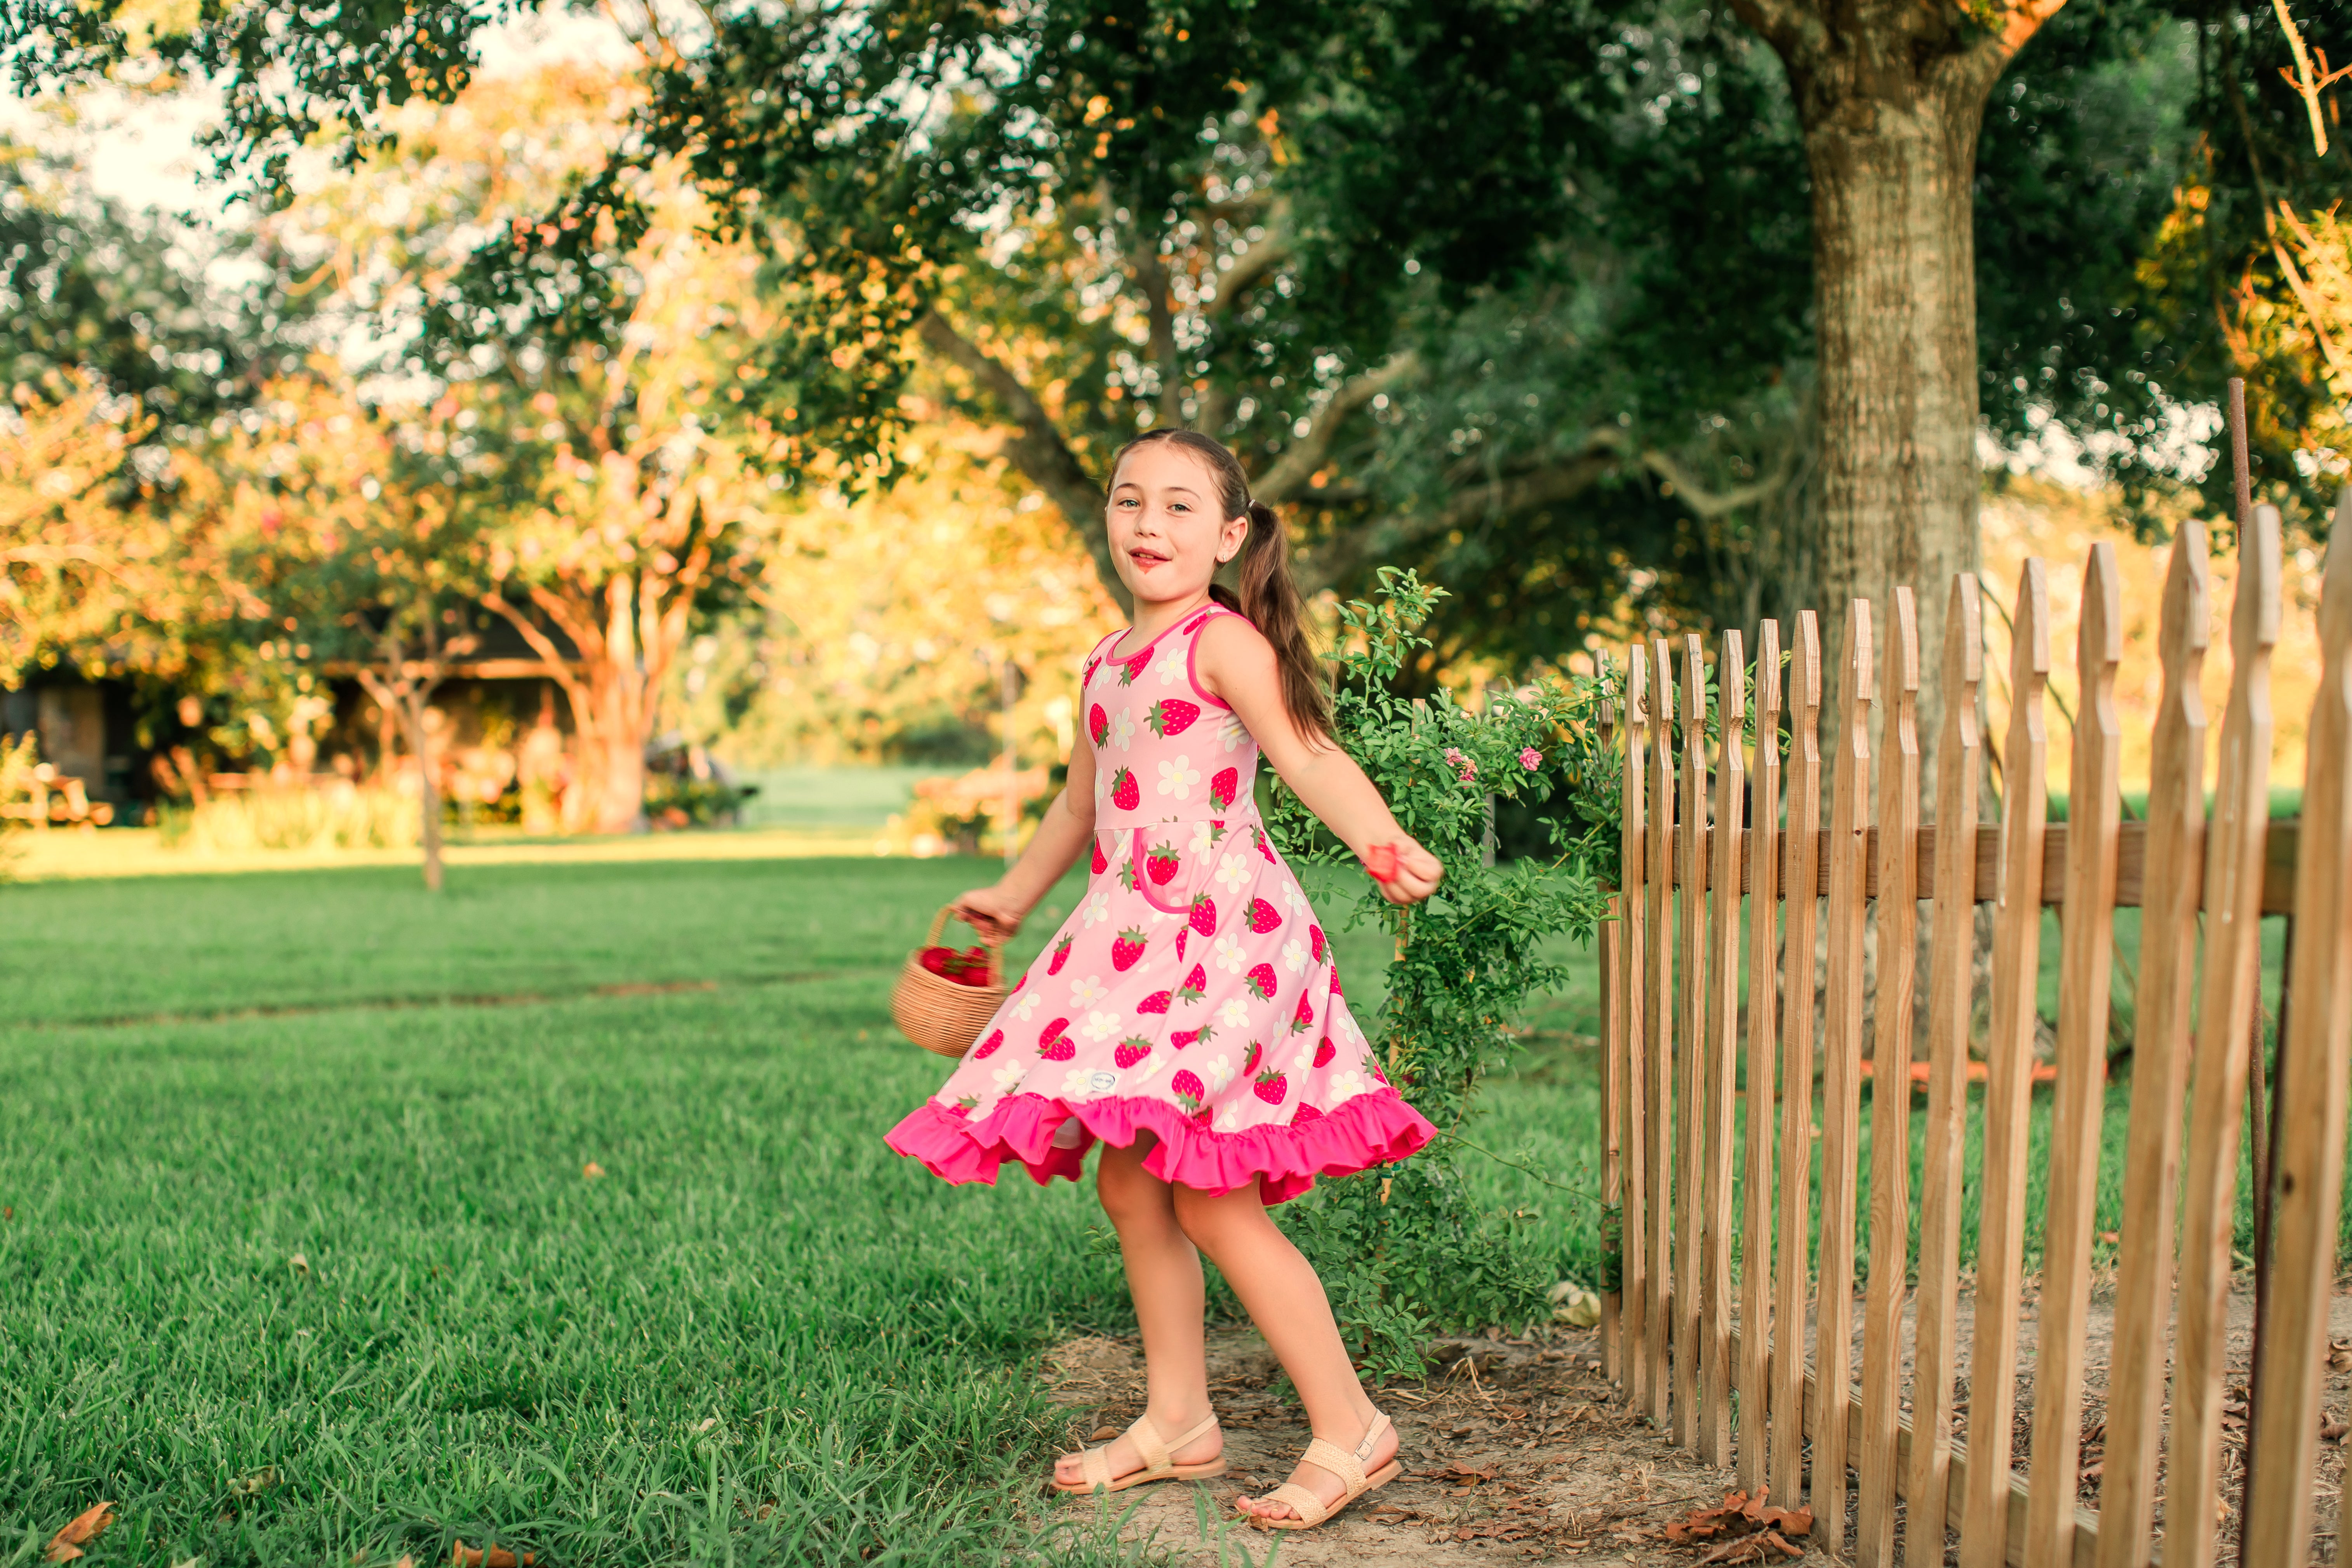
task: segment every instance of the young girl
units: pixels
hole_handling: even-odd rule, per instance
[[[1238,460],[1213,438],[1170,429],[1139,437],[1118,455],[1107,516],[1113,559],[1135,599],[1134,626],[1095,647],[1081,676],[1087,737],[1072,750],[1066,783],[1024,854],[994,887],[964,893],[955,910],[993,941],[1004,941],[1082,852],[1093,873],[1078,909],[1028,971],[942,1089],[889,1134],[889,1144],[950,1182],[992,1181],[1002,1161],[1018,1159],[1036,1180],[1078,1176],[1087,1148],[1100,1141],[1097,1194],[1118,1234],[1146,1351],[1148,1409],[1120,1439],[1059,1461],[1055,1485],[1079,1493],[1223,1473],[1222,1442],[1206,1388],[1201,1250],[1216,1262],[1297,1387],[1315,1436],[1289,1483],[1237,1506],[1262,1528],[1308,1529],[1396,1475],[1397,1434],[1362,1392],[1316,1273],[1265,1212],[1314,1183],[1411,1155],[1434,1131],[1389,1084],[1344,1000],[1326,934],[1258,819],[1252,788],[1261,749],[1287,785],[1371,868],[1391,902],[1424,900],[1443,875],[1439,861],[1402,830],[1368,778],[1329,739],[1328,704],[1288,574],[1285,536],[1270,508],[1252,500]],[[1213,573],[1241,553],[1239,597],[1211,583]]]

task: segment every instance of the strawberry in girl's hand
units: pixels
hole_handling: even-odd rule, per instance
[[[1232,805],[1238,788],[1238,773],[1236,768],[1228,767],[1217,773],[1212,779],[1209,798],[1212,809],[1223,810]]]
[[[1178,999],[1188,1003],[1198,1003],[1204,998],[1206,981],[1204,965],[1196,963],[1176,994]]]
[[[1213,935],[1216,928],[1216,908],[1213,899],[1206,893],[1195,896],[1189,909],[1188,914],[1190,928],[1204,936]]]
[[[1269,1068],[1256,1076],[1254,1081],[1255,1094],[1265,1103],[1279,1105],[1286,1097],[1287,1089],[1286,1078],[1279,1069]]]
[[[1114,942],[1111,952],[1114,969],[1123,972],[1132,967],[1144,953],[1147,944],[1145,934],[1140,929],[1129,928],[1119,932]]]
[[[1146,864],[1148,875],[1154,885],[1163,885],[1174,876],[1180,868],[1180,858],[1171,844],[1162,843],[1153,847],[1148,855]]]
[[[1245,912],[1245,916],[1249,929],[1253,933],[1261,934],[1277,928],[1282,922],[1280,912],[1269,900],[1261,897],[1253,899]]]
[[[1124,811],[1131,811],[1139,808],[1140,798],[1139,787],[1129,768],[1120,767],[1112,779],[1110,797],[1115,808]]]
[[[1172,999],[1172,992],[1161,991],[1149,995],[1137,1004],[1138,1014],[1164,1015],[1169,1012]]]
[[[1375,881],[1385,885],[1397,879],[1399,873],[1399,854],[1393,843],[1382,843],[1371,847],[1364,855],[1364,863],[1368,872]]]
[[[1125,1069],[1148,1058],[1151,1054],[1152,1047],[1150,1041],[1141,1037],[1129,1037],[1115,1047],[1114,1059],[1118,1068]]]
[[[1063,935],[1053,950],[1048,969],[1048,976],[1058,975],[1067,960],[1074,940],[1071,935]]]
[[[1108,733],[1108,719],[1102,706],[1098,703],[1092,706],[1088,717],[1089,734],[1094,744],[1098,747],[1104,744]]]
[[[1157,736],[1171,738],[1186,731],[1199,719],[1201,710],[1197,705],[1181,700],[1164,699],[1154,704],[1147,715],[1147,723]]]
[[[1251,989],[1259,999],[1269,999],[1278,985],[1274,968],[1268,963],[1260,963],[1250,970],[1246,977]]]
[[[984,1059],[992,1055],[1003,1044],[1005,1036],[1001,1028],[990,1033],[973,1051],[973,1059]]]

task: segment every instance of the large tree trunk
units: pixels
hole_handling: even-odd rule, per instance
[[[1997,0],[1967,12],[1947,0],[1733,0],[1735,12],[1770,43],[1784,64],[1805,132],[1812,183],[1821,423],[1819,595],[1825,642],[1841,636],[1848,598],[1870,599],[1875,633],[1892,632],[1892,587],[1915,589],[1921,648],[1920,735],[1927,751],[1940,730],[1940,699],[1926,672],[1936,668],[1951,574],[1978,566],[1977,382],[1972,210],[1975,151],[1986,99],[2007,63],[2063,0]],[[1833,679],[1844,679],[1843,649],[1827,660]]]

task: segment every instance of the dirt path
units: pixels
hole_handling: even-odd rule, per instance
[[[1559,1329],[1539,1339],[1444,1341],[1432,1362],[1441,1372],[1375,1395],[1400,1428],[1406,1476],[1318,1531],[1274,1536],[1247,1529],[1234,1519],[1233,1500],[1281,1482],[1310,1436],[1297,1405],[1269,1397],[1276,1366],[1255,1332],[1233,1328],[1211,1334],[1211,1384],[1225,1427],[1229,1474],[1209,1483],[1149,1488],[1118,1500],[1135,1510],[1121,1533],[1151,1540],[1183,1565],[1260,1565],[1276,1540],[1283,1565],[1444,1568],[1507,1561],[1573,1559],[1639,1568],[1691,1568],[1699,1551],[1661,1539],[1664,1524],[1716,1503],[1737,1483],[1733,1471],[1702,1465],[1626,1406],[1600,1374],[1595,1334]],[[1125,1426],[1143,1409],[1142,1364],[1134,1341],[1091,1338],[1066,1342],[1050,1357],[1054,1399],[1068,1408],[1071,1448]],[[2328,1426],[2313,1487],[2318,1556],[2331,1560],[2345,1466],[2342,1426],[2352,1413],[2352,1292],[2337,1295],[2330,1331],[2339,1347],[2324,1402]],[[2112,1313],[2098,1301],[2090,1324],[2082,1501],[2096,1508]],[[2243,1424],[2232,1418],[2225,1428],[2223,1563],[2235,1563],[2236,1482],[2242,1458]],[[2243,1398],[2251,1331],[2251,1300],[2232,1300],[2228,1382],[2233,1400]],[[2032,1394],[2030,1372],[2018,1380],[2017,1467],[2026,1467]],[[2021,1356],[2031,1366],[2034,1325],[2028,1298]],[[1821,1557],[1823,1542],[1806,1541],[1807,1555]],[[1965,1349],[1959,1397],[1967,1398]],[[1969,1341],[1965,1294],[1961,1342]]]

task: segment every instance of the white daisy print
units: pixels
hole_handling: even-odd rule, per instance
[[[1303,973],[1309,961],[1309,954],[1306,946],[1295,937],[1286,944],[1281,952],[1281,960],[1286,969],[1293,974]]]
[[[1306,914],[1309,912],[1309,905],[1303,892],[1293,881],[1285,885],[1282,890],[1282,899],[1294,914]]]
[[[996,1069],[992,1076],[992,1082],[999,1095],[1008,1092],[1020,1082],[1024,1074],[1025,1068],[1018,1063],[1008,1063]]]
[[[1160,779],[1156,788],[1159,794],[1171,796],[1180,801],[1188,800],[1192,790],[1202,780],[1199,770],[1192,766],[1186,754],[1171,759],[1163,759],[1159,764]]]
[[[1030,1021],[1041,1001],[1040,994],[1034,991],[1024,993],[1013,1005],[1012,1012],[1013,1016],[1024,1023]]]
[[[1098,892],[1091,897],[1085,910],[1083,919],[1084,927],[1089,929],[1110,918],[1106,893]]]
[[[1131,709],[1122,708],[1110,719],[1108,737],[1109,743],[1124,753],[1130,750],[1136,726]]]
[[[1216,837],[1211,823],[1204,820],[1195,824],[1190,846],[1191,853],[1197,857],[1208,854],[1214,847]]]
[[[1334,1075],[1329,1081],[1328,1089],[1330,1102],[1335,1104],[1364,1093],[1368,1087],[1361,1076],[1353,1070],[1344,1070]]]
[[[1062,1097],[1066,1099],[1080,1097],[1087,1090],[1092,1069],[1075,1067],[1066,1072],[1059,1092]]]
[[[1185,673],[1188,660],[1186,653],[1177,647],[1171,646],[1161,652],[1152,668],[1159,676],[1162,685],[1170,685]]]
[[[1108,989],[1100,983],[1099,976],[1090,975],[1081,978],[1073,978],[1070,987],[1070,998],[1073,1007],[1086,1007],[1106,996]]]
[[[1302,1044],[1290,1062],[1290,1070],[1304,1073],[1311,1068],[1313,1056],[1317,1047],[1316,1042],[1310,1041]]]
[[[1229,753],[1237,749],[1247,737],[1246,727],[1236,713],[1228,712],[1220,729],[1220,738],[1223,751]]]
[[[1246,859],[1241,853],[1230,853],[1222,857],[1214,879],[1227,891],[1236,891],[1250,879],[1251,872]]]
[[[1231,937],[1222,936],[1216,939],[1213,960],[1219,969],[1229,973],[1238,973],[1247,965],[1247,951]]]
[[[1238,1030],[1246,1026],[1249,1017],[1247,1005],[1239,998],[1229,998],[1222,1005],[1217,1015],[1217,1023],[1227,1030]]]
[[[1229,1132],[1237,1130],[1239,1125],[1239,1106],[1227,1106],[1213,1123],[1217,1131]]]
[[[1234,1076],[1234,1068],[1229,1056],[1221,1054],[1209,1063],[1202,1074],[1209,1092],[1213,1093],[1231,1081]]]
[[[1097,1010],[1089,1013],[1082,1028],[1089,1039],[1098,1043],[1119,1032],[1121,1018],[1114,1013]]]

